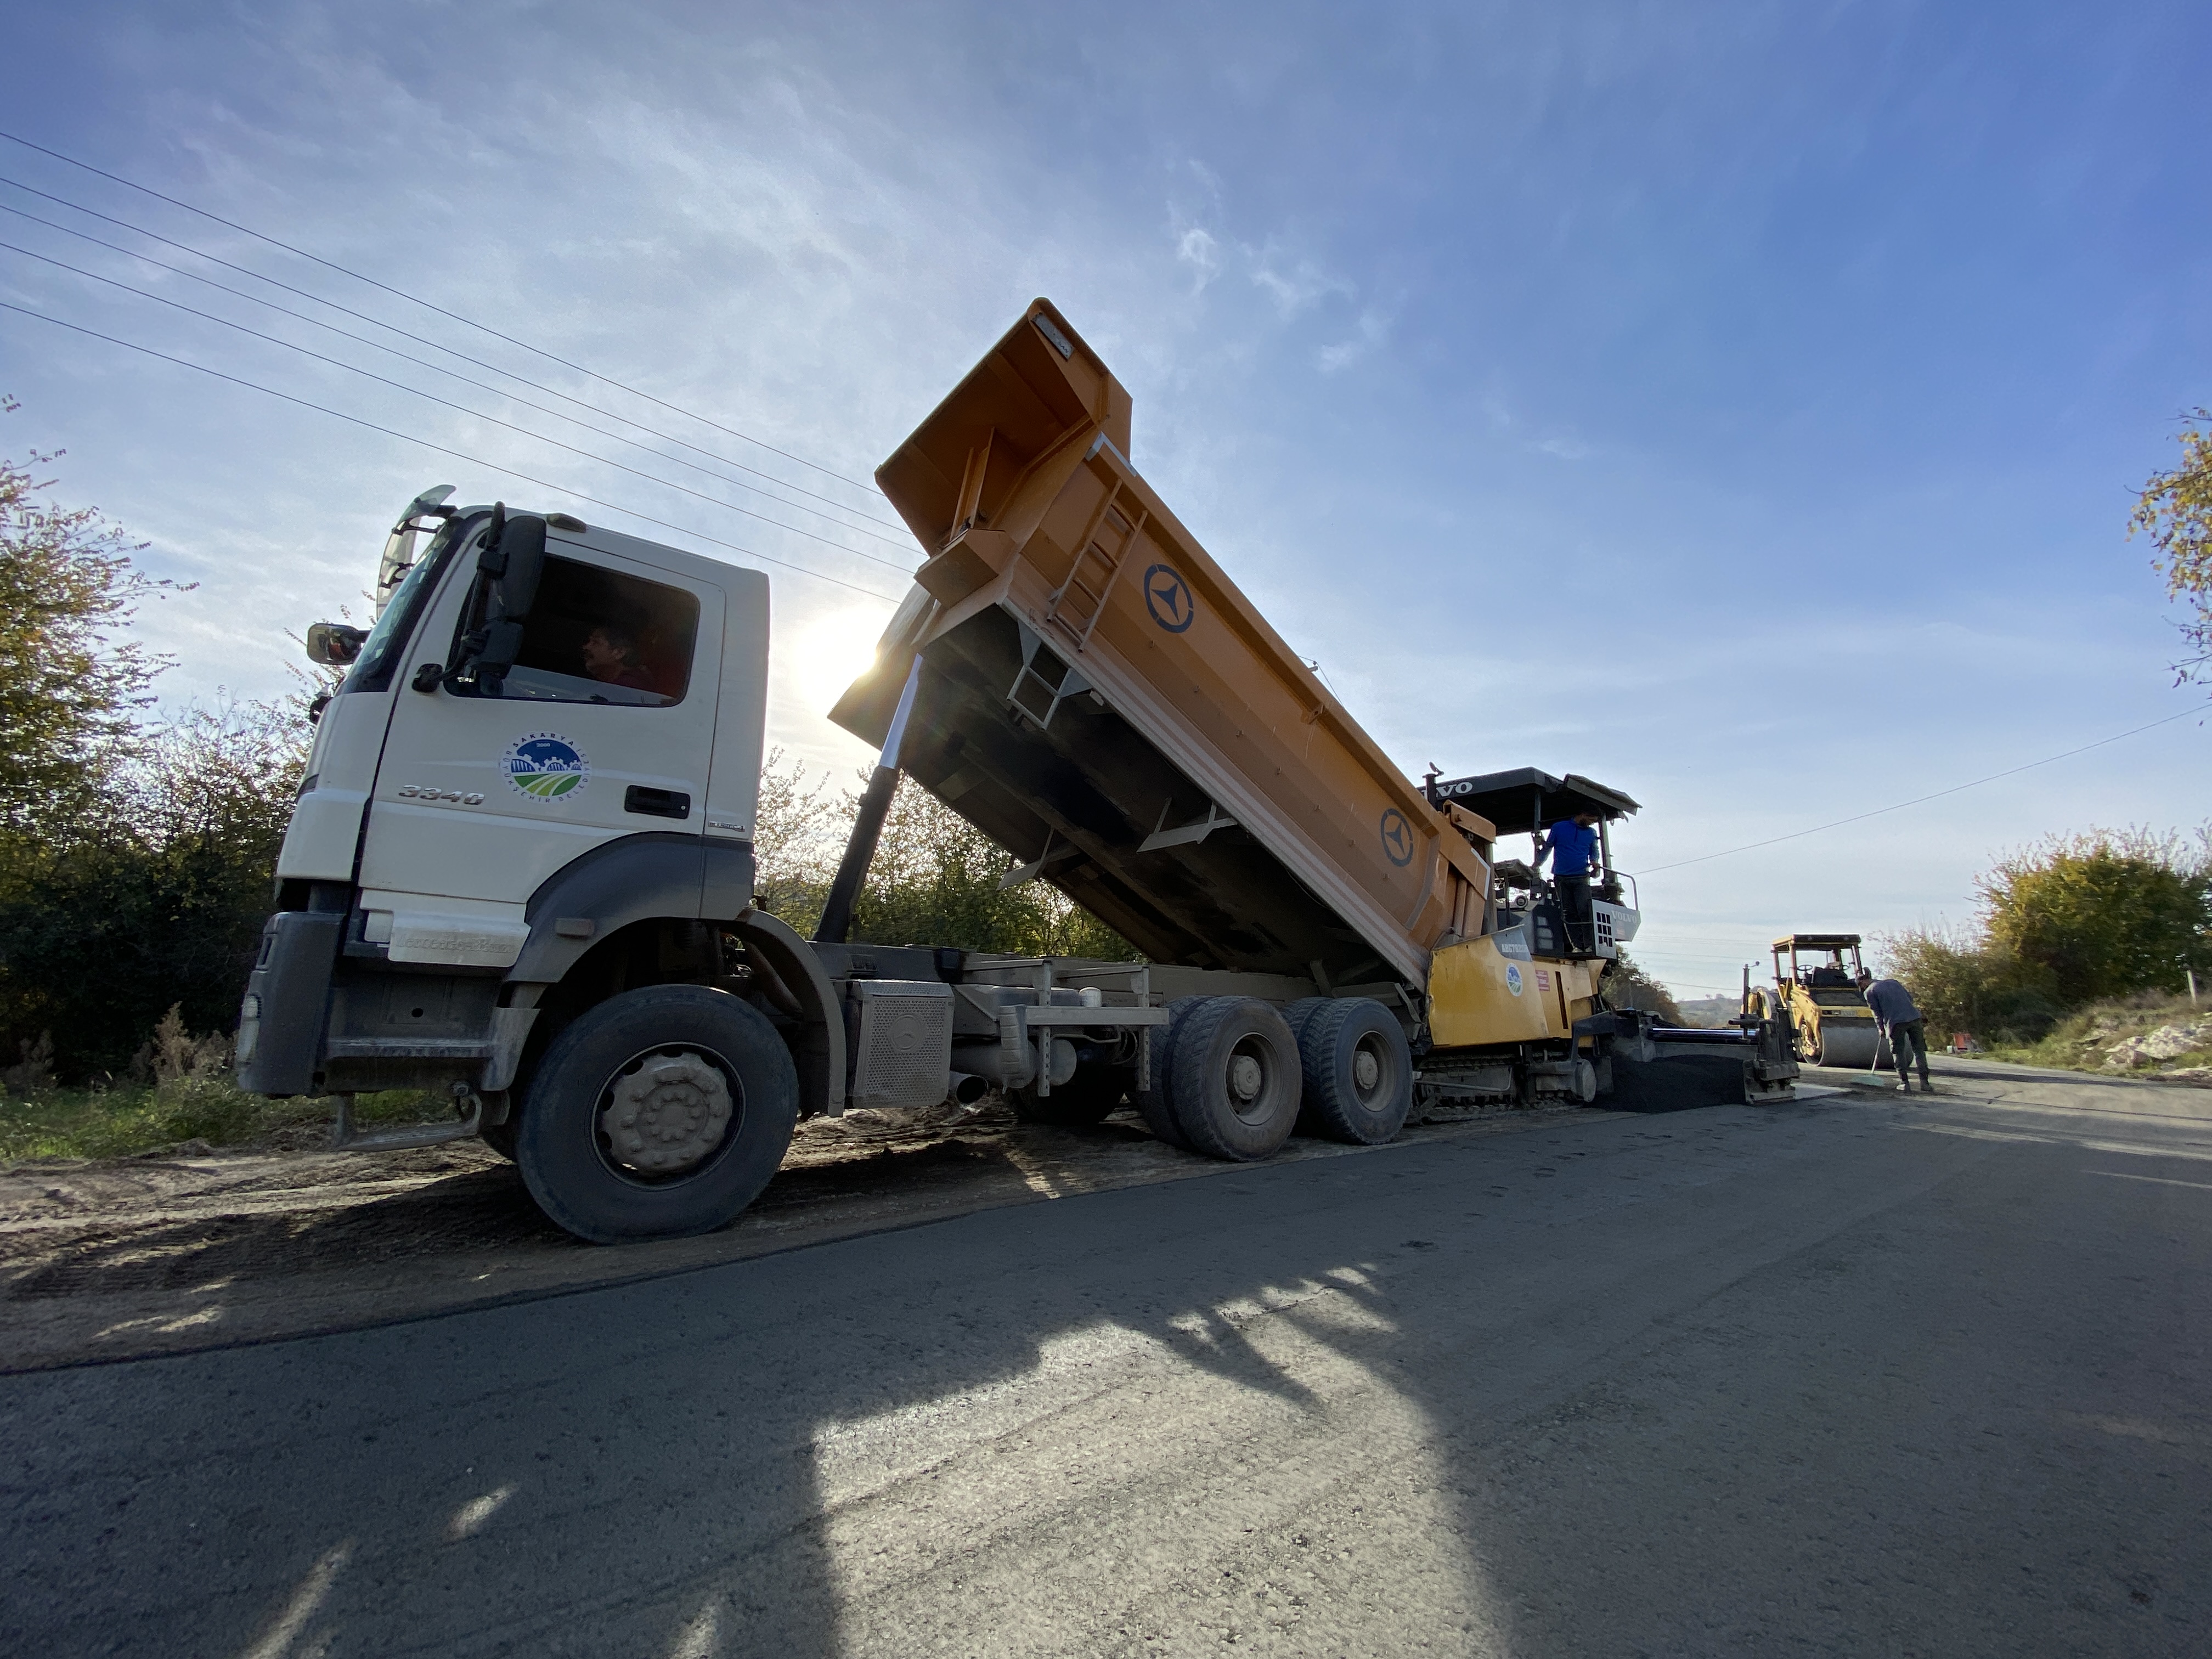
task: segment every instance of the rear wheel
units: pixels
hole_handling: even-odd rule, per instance
[[[1352,1144],[1380,1145],[1395,1138],[1401,1132],[1412,1104],[1413,1062],[1401,1025],[1387,1009],[1370,998],[1326,1000],[1294,1024],[1304,1082],[1303,1125],[1310,1118],[1316,1133]]]
[[[1817,1066],[1824,1063],[1822,1041],[1820,1028],[1816,1022],[1800,1028],[1798,1035],[1798,1049],[1800,1057],[1803,1063]]]
[[[781,1164],[796,1122],[799,1084],[790,1054],[767,1019],[736,997],[706,987],[670,984],[633,990],[598,1005],[572,1022],[547,1051],[537,1071],[515,1137],[515,1158],[533,1197],[550,1218],[573,1234],[594,1243],[700,1233],[726,1224],[755,1199]]]
[[[1170,1107],[1176,1124],[1191,1149],[1231,1161],[1253,1161],[1273,1154],[1290,1134],[1297,1116],[1303,1085],[1297,1045],[1283,1015],[1269,1004],[1250,998],[1206,998],[1188,1017],[1176,1037],[1169,1075]]]
[[[1133,1098],[1149,1132],[1158,1139],[1183,1151],[1193,1150],[1176,1121],[1170,1102],[1169,1078],[1178,1034],[1190,1016],[1208,1000],[1195,995],[1174,1000],[1167,1005],[1169,1024],[1153,1028],[1150,1061],[1150,1087],[1131,1091]]]
[[[1125,1095],[1133,1090],[1135,1073],[1127,1068],[1087,1065],[1079,1069],[1066,1083],[1055,1085],[1048,1095],[1039,1095],[1032,1086],[1011,1091],[1012,1106],[1018,1120],[1023,1122],[1066,1127],[1085,1127],[1097,1125],[1121,1104]]]

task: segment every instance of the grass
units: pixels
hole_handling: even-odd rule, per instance
[[[276,1100],[246,1093],[222,1078],[180,1079],[159,1085],[120,1085],[106,1090],[51,1088],[26,1097],[0,1098],[0,1160],[116,1158],[172,1149],[190,1142],[213,1148],[241,1148],[280,1144],[298,1146],[319,1127],[326,1131],[337,1111],[333,1099],[309,1097]],[[440,1098],[422,1091],[395,1091],[356,1097],[356,1121],[369,1124],[442,1121],[447,1109]]]
[[[2047,1036],[2030,1045],[1994,1045],[1988,1052],[1990,1058],[2032,1066],[2112,1074],[2119,1069],[2106,1064],[2109,1050],[2129,1038],[2143,1036],[2162,1027],[2212,1020],[2212,1002],[2193,1006],[2185,995],[2146,995],[2094,1004],[2063,1019]],[[2137,1075],[2154,1076],[2162,1072],[2212,1066],[2212,1045],[2205,1045],[2164,1061],[2142,1060],[2127,1070]]]

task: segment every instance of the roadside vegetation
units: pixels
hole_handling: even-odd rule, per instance
[[[2037,1042],[1993,1048],[1992,1057],[2027,1065],[2118,1074],[2152,1075],[2212,1086],[2212,999],[2143,994],[2136,997],[2095,1003],[2059,1021]]]
[[[1927,1018],[1933,1041],[1965,1031],[1994,1055],[2032,1063],[2094,1070],[2185,1069],[2205,1063],[2201,1053],[2212,1041],[2212,1023],[2192,1008],[2185,990],[2192,970],[2202,992],[2212,989],[2212,826],[2190,838],[2143,830],[2097,831],[2047,840],[2002,859],[1977,882],[1979,915],[1966,929],[1908,929],[1880,940],[1885,969],[1905,983]],[[2183,1033],[2148,1042],[2169,1027]]]
[[[1665,1024],[1679,1027],[1690,1023],[1667,988],[1650,976],[1624,947],[1619,952],[1614,969],[1605,980],[1605,995],[1614,1007],[1644,1010],[1656,1014]]]

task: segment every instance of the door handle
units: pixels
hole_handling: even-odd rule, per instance
[[[624,810],[629,812],[679,820],[689,819],[691,798],[685,793],[640,786],[630,786],[624,792]]]

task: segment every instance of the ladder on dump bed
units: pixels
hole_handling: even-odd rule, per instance
[[[1079,653],[1085,648],[1102,617],[1107,599],[1142,532],[1148,514],[1140,506],[1131,517],[1116,505],[1124,490],[1118,477],[1086,526],[1066,580],[1051,595],[1044,620],[1056,625],[1073,640]]]

